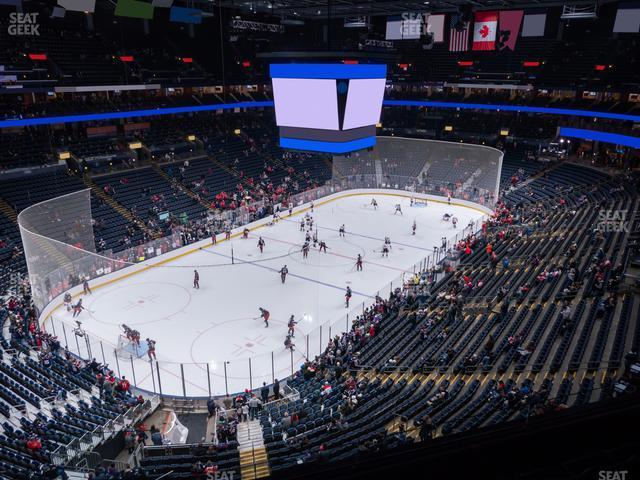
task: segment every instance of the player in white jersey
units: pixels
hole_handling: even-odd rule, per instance
[[[401,204],[396,204],[395,207],[394,215],[398,213],[401,213],[399,214],[403,215],[401,207]]]

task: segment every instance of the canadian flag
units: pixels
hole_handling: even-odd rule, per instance
[[[477,12],[475,15],[473,42],[472,50],[494,50],[498,24],[498,12]]]

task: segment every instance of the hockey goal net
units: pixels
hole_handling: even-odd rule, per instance
[[[116,353],[119,358],[140,358],[147,354],[148,347],[145,341],[140,341],[140,343],[135,342],[130,340],[124,335],[119,335],[117,344],[116,349]]]
[[[427,199],[425,198],[417,198],[413,197],[411,202],[413,206],[422,207],[424,207],[428,205]]]

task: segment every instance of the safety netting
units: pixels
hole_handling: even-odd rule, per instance
[[[378,137],[376,146],[367,150],[334,157],[333,166],[333,178],[368,176],[372,176],[377,187],[387,187],[413,190],[431,194],[455,197],[489,206],[493,205],[498,196],[503,153],[495,148],[479,145],[431,140],[396,137]]]

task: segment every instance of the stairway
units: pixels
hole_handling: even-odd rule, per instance
[[[0,212],[2,213],[13,222],[17,224],[17,215],[15,211],[6,201],[1,198],[0,199]]]
[[[91,189],[93,193],[105,203],[109,205],[124,218],[129,222],[137,225],[152,238],[158,237],[157,233],[152,230],[143,222],[138,220],[124,207],[110,196],[104,193],[103,189],[98,186],[88,175],[84,175],[82,179],[86,186]]]
[[[175,182],[175,184],[180,191],[191,198],[197,201],[204,207],[209,210],[210,206],[206,199],[201,199],[199,195],[198,195],[190,189],[186,187],[179,182]],[[168,182],[170,185],[174,183],[174,179],[161,169],[157,163],[152,163],[152,169]]]
[[[240,457],[241,480],[250,480],[268,477],[270,474],[267,451],[264,445],[263,434],[261,424],[257,419],[252,421],[239,423],[237,429],[238,450]]]
[[[383,173],[382,163],[380,159],[375,159],[375,164],[374,162],[375,169],[376,181],[377,185],[382,185],[383,178],[384,172]]]
[[[53,242],[50,242],[45,238],[36,235],[32,235],[29,237],[32,241],[31,248],[38,248],[40,249],[52,258],[54,258],[58,265],[67,268],[71,262],[71,261],[62,251],[55,247]],[[17,212],[4,200],[0,197],[0,212],[3,214],[13,222],[17,224]],[[66,270],[70,272],[73,270]]]

